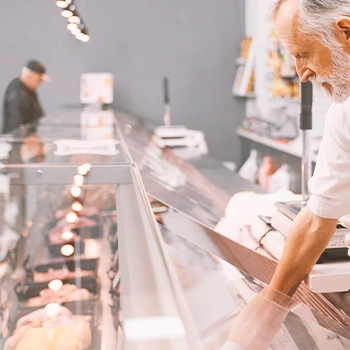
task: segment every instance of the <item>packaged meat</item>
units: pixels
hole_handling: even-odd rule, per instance
[[[70,284],[64,284],[59,290],[55,291],[47,288],[42,290],[39,295],[40,296],[30,298],[25,304],[25,306],[30,307],[35,307],[44,305],[52,302],[63,303],[75,301],[91,300],[95,296],[86,289],[84,288],[77,288],[76,285]]]

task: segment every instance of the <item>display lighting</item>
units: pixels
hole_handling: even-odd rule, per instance
[[[82,209],[82,204],[80,202],[76,201],[71,205],[71,209],[77,212],[81,211]]]
[[[61,254],[68,257],[69,256],[71,256],[74,252],[74,247],[71,245],[70,244],[66,244],[61,247]]]
[[[73,13],[75,9],[75,5],[71,5],[67,8],[62,10],[61,14],[63,17],[68,19],[69,18],[73,16]]]
[[[70,231],[66,231],[62,233],[61,236],[62,239],[67,241],[72,239],[74,237],[74,233]]]
[[[57,279],[50,281],[48,285],[49,289],[54,290],[52,291],[57,291],[61,288],[63,284],[61,280]]]
[[[52,318],[58,315],[58,314],[60,310],[60,305],[57,303],[50,303],[45,306],[45,310],[47,315]]]
[[[84,176],[83,176],[79,174],[78,174],[74,176],[74,182],[75,186],[80,187],[82,187],[84,183]]]
[[[72,224],[76,222],[78,219],[78,218],[77,214],[73,212],[69,212],[66,216],[66,220],[67,222]]]
[[[78,174],[85,176],[88,172],[87,168],[83,165],[79,165],[81,166],[78,166],[77,170]]]
[[[81,188],[74,186],[73,186],[70,191],[72,196],[76,198],[78,198],[80,196],[81,192]]]
[[[86,170],[88,173],[91,169],[92,165],[89,163],[84,163],[83,166]]]
[[[70,0],[57,0],[56,2],[56,6],[60,8],[65,8],[69,6],[67,5],[70,5],[72,1]]]

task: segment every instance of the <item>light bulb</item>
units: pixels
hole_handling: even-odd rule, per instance
[[[65,18],[69,18],[73,16],[73,11],[75,10],[75,6],[74,5],[70,5],[68,8],[64,9],[61,11],[61,15]]]
[[[77,28],[72,30],[71,29],[71,33],[75,36],[78,35],[81,31],[81,29]]]
[[[84,42],[88,42],[90,39],[89,35],[85,34],[82,34],[82,36],[80,38],[81,41]]]
[[[48,285],[49,289],[54,290],[52,291],[57,291],[61,288],[63,284],[61,280],[57,279],[50,281]]]
[[[72,245],[68,244],[61,246],[61,254],[65,256],[71,256],[74,252],[74,247]]]
[[[80,17],[74,14],[72,16],[68,18],[68,22],[71,23],[73,23],[80,24],[81,20]]]
[[[85,168],[87,172],[89,172],[91,168],[92,167],[90,163],[84,163],[83,165]]]
[[[64,240],[69,240],[73,238],[74,237],[74,233],[70,231],[66,231],[61,234],[61,238]]]
[[[78,165],[78,174],[83,175],[83,176],[87,174],[88,171],[84,165],[80,165],[79,167]]]
[[[82,32],[78,33],[76,36],[75,34],[76,39],[81,40],[81,38],[86,34],[84,34]]]
[[[80,196],[81,192],[81,188],[74,186],[73,186],[70,191],[73,197],[78,198]]]
[[[71,31],[77,28],[79,26],[75,23],[68,23],[67,25],[67,29]]]
[[[84,184],[84,177],[81,175],[78,174],[74,176],[74,182],[75,186],[80,187]]]
[[[58,314],[60,310],[60,305],[56,303],[50,303],[45,306],[45,310],[48,316],[52,318],[58,315]]]
[[[66,8],[71,2],[71,0],[57,0],[56,2],[56,6],[60,8]]]
[[[76,201],[71,205],[71,209],[77,212],[81,211],[82,209],[82,204],[80,202]]]
[[[66,218],[67,222],[72,224],[76,222],[78,219],[78,218],[77,214],[73,212],[69,212],[66,216]]]
[[[64,18],[68,18],[72,16],[73,15],[72,11],[66,9],[62,11],[61,14]]]

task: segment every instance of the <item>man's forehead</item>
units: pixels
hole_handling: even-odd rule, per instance
[[[300,31],[299,12],[298,3],[300,2],[296,0],[288,0],[283,2],[280,7],[276,14],[274,21],[275,30],[280,38],[283,42],[288,52],[292,53],[297,52],[302,52],[306,51],[310,49],[310,45],[313,41],[313,39],[304,34]]]

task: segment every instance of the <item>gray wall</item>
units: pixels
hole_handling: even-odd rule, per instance
[[[244,0],[147,0],[77,0],[76,5],[88,28],[91,38],[90,42],[84,44],[75,40],[65,28],[66,21],[60,14],[60,9],[55,6],[55,0],[2,1],[0,26],[1,68],[0,95],[2,95],[9,81],[18,74],[23,63],[31,58],[39,58],[47,67],[53,81],[40,87],[39,95],[46,112],[57,110],[64,104],[79,104],[79,77],[82,72],[113,72],[115,79],[115,104],[120,108],[151,119],[161,123],[163,110],[162,99],[162,76],[169,76],[173,124],[184,124],[191,128],[205,131],[210,153],[218,159],[239,161],[239,148],[235,130],[245,111],[245,101],[231,96],[231,89],[236,68],[233,62],[239,53],[239,43],[244,34]]]

